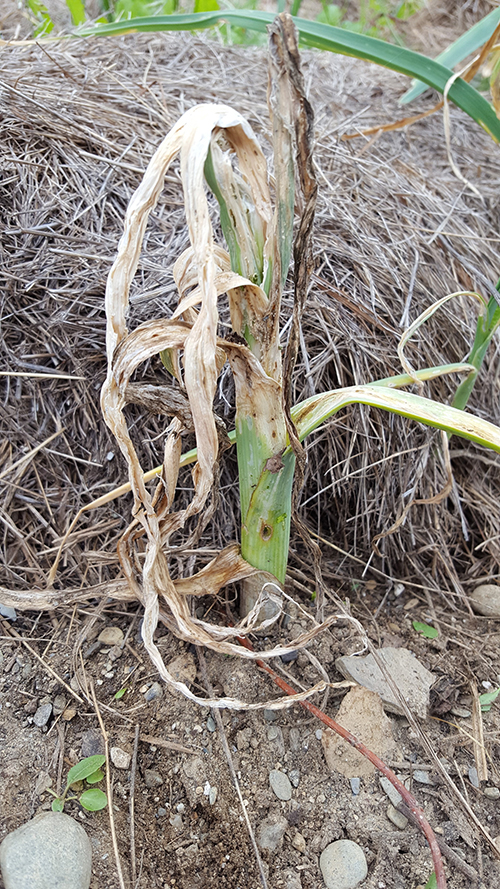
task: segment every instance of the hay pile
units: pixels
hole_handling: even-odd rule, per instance
[[[121,230],[124,211],[154,149],[179,116],[194,103],[214,100],[230,104],[246,116],[269,151],[269,126],[266,104],[266,60],[264,50],[223,47],[210,37],[179,34],[5,48],[0,56],[3,117],[0,127],[1,177],[1,369],[14,375],[1,378],[1,600],[26,607],[35,589],[42,591],[60,540],[78,508],[125,481],[123,461],[100,416],[99,392],[106,373],[104,289]],[[454,160],[482,194],[481,201],[453,176],[447,161],[440,116],[402,132],[343,143],[339,136],[402,116],[396,101],[408,84],[404,78],[350,59],[310,53],[304,55],[304,74],[316,114],[320,201],[316,230],[317,269],[303,332],[302,361],[295,379],[295,401],[320,391],[400,373],[396,351],[402,328],[432,302],[448,292],[475,288],[488,297],[498,277],[500,155],[497,146],[458,110],[451,113]],[[500,529],[498,457],[456,438],[451,443],[454,483],[450,496],[406,509],[412,500],[433,499],[447,484],[437,433],[390,415],[355,407],[308,441],[309,467],[303,495],[303,515],[311,530],[340,549],[324,545],[326,579],[342,593],[349,593],[344,581],[375,576],[443,595],[452,607],[462,606],[471,584],[498,576]],[[170,311],[176,302],[170,267],[187,243],[179,178],[171,171],[149,227],[131,301],[130,326]],[[100,583],[108,594],[118,571],[115,543],[130,520],[130,497],[84,516],[70,538],[57,580],[63,602]],[[476,304],[459,298],[434,317],[406,351],[414,367],[462,360],[473,342]],[[237,535],[238,507],[234,486],[235,456],[229,454],[222,470],[218,518],[204,531],[200,551],[180,553],[174,570],[182,577]],[[498,343],[491,350],[469,407],[478,414],[500,424]],[[129,407],[142,464],[157,465],[162,460],[165,419]],[[218,413],[231,426],[231,379],[225,374],[220,383]],[[311,577],[300,541],[292,542],[292,578]],[[430,384],[425,393],[447,402],[458,381],[448,378]],[[141,381],[166,381],[157,361],[141,369]],[[73,379],[38,380],[32,373],[71,375]]]

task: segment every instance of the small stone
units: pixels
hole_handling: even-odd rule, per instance
[[[212,733],[216,731],[216,725],[215,721],[211,715],[210,715],[207,720],[206,726],[208,731]]]
[[[368,871],[365,854],[358,844],[350,840],[338,840],[328,845],[323,851],[320,857],[320,867],[327,889],[353,889],[366,878]]]
[[[177,831],[181,831],[183,828],[183,820],[181,814],[172,814],[169,819],[171,826]]]
[[[382,788],[388,797],[393,806],[396,807],[401,803],[402,799],[400,794],[393,785],[391,781],[385,776],[380,776],[379,780]]]
[[[387,809],[387,816],[389,819],[398,829],[403,830],[407,827],[408,823],[408,819],[401,813],[390,803]]]
[[[216,801],[218,793],[218,788],[214,786],[210,786],[209,797],[209,803],[210,805],[214,805]]]
[[[358,777],[354,777],[350,779],[350,781],[351,789],[354,796],[358,795],[360,791],[361,779]]]
[[[37,709],[35,714],[33,718],[34,724],[38,727],[42,727],[46,725],[52,713],[53,707],[52,703],[45,703],[40,705]]]
[[[302,834],[301,835],[297,830],[292,841],[292,846],[298,851],[302,854],[304,854],[306,850],[306,843],[305,839]]]
[[[298,752],[300,745],[300,730],[294,727],[290,729],[289,738],[290,748],[292,752]]]
[[[157,811],[157,814],[159,818],[165,817],[167,813],[167,811],[165,808],[161,807],[159,807]]]
[[[279,736],[279,731],[277,727],[275,726],[270,726],[267,731],[267,737],[269,741],[271,741],[276,740]]]
[[[294,649],[294,651],[289,652],[280,656],[283,663],[289,663],[293,662],[297,659],[298,655],[298,651]]]
[[[296,769],[294,769],[290,771],[288,776],[290,781],[294,788],[297,788],[300,782],[300,772]]]
[[[287,775],[277,769],[273,769],[269,774],[270,787],[278,798],[283,801],[287,801],[291,799],[292,793],[292,787],[289,779]]]
[[[65,721],[71,721],[71,719],[73,719],[76,714],[76,709],[69,707],[62,713],[62,719]]]
[[[163,784],[163,779],[159,772],[149,769],[145,769],[144,774],[144,779],[147,789],[154,789]]]
[[[124,638],[124,634],[120,627],[112,626],[108,626],[102,630],[98,637],[98,641],[107,646],[121,645]]]
[[[469,780],[474,787],[479,788],[480,784],[476,767],[471,766],[468,771]]]
[[[464,718],[469,718],[471,715],[471,711],[465,708],[458,706],[451,708],[451,714],[457,717]]]
[[[85,649],[83,651],[83,658],[86,660],[90,658],[94,654],[102,648],[102,644],[100,641],[96,640]],[[76,685],[78,686],[72,690],[79,691],[79,684]],[[73,687],[72,683],[71,685],[72,689]]]
[[[149,703],[154,701],[160,699],[163,693],[162,686],[157,682],[153,682],[149,688],[145,693],[145,700]]]
[[[470,598],[472,608],[478,613],[485,616],[495,618],[500,618],[500,585],[494,584],[484,584],[477,587],[472,594]]]
[[[279,712],[276,710],[268,709],[264,709],[263,716],[264,714],[264,719],[268,722],[272,722],[276,721],[279,717]]]
[[[288,822],[282,815],[271,815],[263,820],[259,826],[257,832],[257,842],[261,850],[275,851],[281,843],[288,826]]]
[[[127,752],[121,748],[116,746],[110,749],[110,754],[111,760],[113,764],[116,768],[125,770],[129,768],[131,761],[131,754]]]
[[[493,786],[484,788],[484,795],[488,798],[492,800],[498,800],[500,797],[500,788]]]
[[[378,655],[385,665],[410,709],[423,719],[427,717],[430,689],[437,677],[427,670],[408,649],[387,647],[379,650]],[[353,656],[345,656],[337,659],[335,663],[338,670],[348,679],[352,679],[360,685],[379,694],[386,709],[400,715],[404,715],[403,709],[385,679],[372,654],[365,657]]]
[[[60,694],[55,696],[53,703],[53,712],[55,716],[61,715],[64,711],[66,707],[66,699],[64,695]]]
[[[81,757],[84,758],[90,756],[104,753],[104,743],[100,730],[93,728],[91,728],[83,732],[82,736],[81,751]]]
[[[59,886],[65,889],[86,889],[90,886],[92,849],[90,842],[82,826],[64,813],[42,812],[30,821],[8,835],[0,846],[0,867],[6,889],[52,889]]]
[[[433,783],[428,772],[424,770],[417,769],[412,772],[413,778],[417,783],[426,784],[428,785]]]

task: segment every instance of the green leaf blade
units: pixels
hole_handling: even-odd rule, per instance
[[[83,808],[84,808],[88,811],[99,811],[106,807],[108,800],[106,794],[98,788],[95,789],[87,790],[80,796],[79,801]]]
[[[442,93],[453,73],[449,68],[414,51],[387,43],[379,39],[318,22],[296,17],[294,21],[303,44],[320,49],[363,59],[417,79]],[[192,14],[135,18],[127,22],[116,22],[104,25],[100,24],[89,29],[85,28],[76,32],[75,36],[105,36],[135,32],[193,30],[211,27],[225,21],[232,25],[264,33],[274,19],[274,14],[255,10],[228,10]],[[469,115],[492,136],[495,141],[500,142],[500,121],[491,105],[471,86],[459,78],[453,84],[448,92],[449,99]]]
[[[437,629],[425,623],[417,621],[413,621],[412,625],[416,632],[428,639],[433,639],[437,638],[439,634]]]
[[[81,781],[89,777],[104,765],[106,759],[104,755],[101,754],[88,757],[82,760],[70,769],[67,780],[68,785],[72,785],[78,781]]]
[[[500,21],[500,8],[497,8],[478,22],[436,57],[437,62],[451,69],[485,44]],[[416,81],[412,87],[406,92],[400,100],[400,104],[408,104],[420,96],[426,90],[426,84]]]
[[[500,687],[491,692],[485,693],[479,696],[479,700],[481,707],[481,712],[489,712],[493,703],[497,698],[500,693]]]
[[[101,769],[97,769],[97,770],[87,777],[86,780],[88,784],[94,784],[100,782],[104,778],[104,774]]]
[[[64,803],[62,799],[58,798],[52,801],[52,805],[51,807],[53,812],[62,812],[64,808]]]

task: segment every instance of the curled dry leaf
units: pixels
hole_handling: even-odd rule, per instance
[[[272,213],[265,160],[248,123],[235,111],[223,105],[201,105],[188,111],[166,137],[149,164],[143,180],[129,203],[117,257],[110,272],[106,294],[108,371],[101,397],[102,412],[126,459],[134,502],[134,519],[118,544],[118,553],[127,584],[127,595],[137,596],[144,606],[143,637],[148,653],[164,680],[189,698],[207,706],[238,708],[291,705],[292,699],[256,704],[230,699],[210,700],[198,698],[168,671],[152,638],[160,618],[182,640],[208,647],[221,653],[253,658],[275,656],[304,646],[323,628],[316,625],[292,643],[261,654],[243,649],[235,640],[257,629],[270,627],[281,613],[279,607],[267,621],[259,619],[263,603],[276,597],[272,590],[276,579],[250,566],[241,556],[237,546],[228,546],[193,577],[172,580],[168,566],[169,539],[191,517],[203,512],[212,489],[218,461],[219,445],[213,402],[217,379],[223,363],[229,359],[240,402],[246,387],[238,381],[252,377],[252,410],[257,403],[262,416],[281,398],[280,365],[275,379],[267,374],[258,358],[246,345],[217,339],[218,297],[227,292],[234,332],[241,334],[248,323],[258,329],[270,305],[265,290],[250,277],[257,248],[263,261],[263,278],[271,260]],[[173,271],[179,294],[178,306],[172,317],[151,320],[128,332],[126,320],[131,282],[136,271],[148,217],[158,199],[166,171],[177,153],[180,157],[186,215],[191,246],[178,258]],[[171,400],[165,404],[165,414],[174,414],[166,440],[163,472],[154,492],[150,492],[124,417],[125,404],[139,396],[130,379],[140,365],[160,353],[178,381],[183,381],[187,401],[176,411]],[[188,596],[216,595],[222,586],[258,574],[262,592],[250,613],[236,627],[221,627],[192,617]],[[215,243],[204,186],[207,157],[227,192],[237,195],[229,208],[238,226],[238,213],[244,213],[240,230],[251,230],[253,237],[238,239],[239,268],[249,275],[233,272],[228,254]],[[192,471],[194,493],[186,509],[172,509],[181,455],[181,433],[194,427],[198,457]],[[139,576],[134,551],[138,538],[145,538],[146,552]],[[324,687],[323,682],[294,699],[301,700]],[[228,147],[238,160],[239,174],[228,158]],[[284,423],[280,419],[279,439],[285,441]],[[158,409],[158,401],[148,392],[148,399]]]

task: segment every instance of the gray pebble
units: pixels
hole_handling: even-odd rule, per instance
[[[269,774],[270,787],[278,798],[283,801],[287,801],[291,799],[292,793],[292,787],[288,776],[276,769],[273,769]]]
[[[92,852],[90,842],[82,826],[76,821],[63,813],[50,812],[42,813],[7,836],[0,846],[0,867],[6,889],[54,889],[59,886],[68,889],[88,889],[91,878],[91,864]]]
[[[469,779],[471,783],[474,787],[479,788],[480,785],[477,771],[476,767],[473,766],[469,768],[468,773]]]
[[[257,842],[261,850],[275,851],[280,844],[289,825],[287,820],[282,815],[271,815],[260,823],[257,832]]]
[[[494,618],[500,618],[500,585],[494,584],[484,584],[477,587],[471,595],[471,603],[474,610],[478,613],[482,615]]]
[[[149,689],[145,693],[145,699],[148,703],[161,698],[163,691],[162,686],[157,682],[153,682]]]
[[[408,823],[408,819],[401,813],[390,803],[387,809],[387,816],[389,819],[398,829],[403,830],[407,827]]]
[[[401,803],[402,799],[401,795],[396,789],[388,778],[384,776],[379,776],[380,784],[382,788],[388,797],[393,806],[396,807]]]
[[[358,777],[354,777],[350,779],[350,781],[351,789],[354,796],[358,795],[360,791],[361,779]]]
[[[264,719],[268,722],[272,722],[276,721],[279,717],[279,712],[276,710],[268,709],[264,709],[263,713],[264,717]]]
[[[297,752],[300,747],[300,730],[294,727],[290,729],[289,738],[290,748],[292,752]]]
[[[500,788],[492,786],[484,788],[484,795],[488,798],[494,800],[498,800],[500,797]]]
[[[424,770],[415,769],[412,774],[414,780],[419,783],[428,785],[433,783],[428,772]]]
[[[279,731],[277,727],[275,726],[270,726],[267,731],[267,737],[269,741],[272,741],[277,739],[279,735]]]
[[[464,718],[469,718],[471,715],[471,711],[467,708],[456,706],[451,709],[451,714],[457,717]]]
[[[129,768],[131,763],[131,754],[128,752],[117,746],[115,746],[110,748],[110,756],[113,764],[116,768],[125,770]]]
[[[211,715],[210,715],[207,720],[206,726],[208,731],[212,733],[216,731],[216,725],[215,721]]]
[[[366,858],[362,849],[358,844],[350,840],[339,840],[330,844],[325,848],[320,857],[320,867],[327,889],[353,889],[366,878],[368,871]]]
[[[218,789],[215,785],[210,787],[209,796],[209,803],[210,805],[214,805],[216,801],[218,793]]]
[[[34,724],[39,727],[42,727],[46,725],[52,713],[53,708],[51,703],[45,703],[40,705],[37,709],[33,718]]]
[[[300,780],[300,772],[296,769],[294,769],[290,771],[288,776],[293,787],[296,788],[298,787]]]
[[[66,699],[64,695],[60,694],[55,696],[53,703],[53,712],[55,716],[60,715],[66,708]]]
[[[167,811],[165,808],[161,807],[159,807],[157,811],[158,818],[159,817],[165,817],[167,813]]]
[[[94,654],[99,651],[102,646],[101,642],[97,640],[87,647],[83,652],[83,658],[88,659]]]
[[[172,814],[169,820],[172,827],[177,831],[181,831],[183,828],[183,820],[181,814]]]
[[[94,728],[90,728],[82,733],[81,754],[82,758],[90,756],[104,753],[104,742],[100,730]]]
[[[154,770],[149,769],[145,769],[144,774],[144,778],[147,789],[154,789],[159,786],[163,785],[163,779],[160,773]]]

